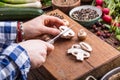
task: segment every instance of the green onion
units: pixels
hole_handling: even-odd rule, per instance
[[[19,4],[9,4],[2,2],[0,2],[0,7],[27,7],[40,8],[42,7],[42,5],[40,1],[38,1],[31,3]]]
[[[12,3],[16,4],[17,2],[17,4],[26,3],[30,3],[38,1],[36,0],[1,0],[1,2],[10,3],[14,4]]]

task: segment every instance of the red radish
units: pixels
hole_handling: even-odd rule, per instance
[[[118,27],[120,27],[120,23],[118,23]]]
[[[112,21],[112,17],[108,15],[105,14],[105,16],[104,14],[102,18],[103,20],[104,21],[107,23],[110,23],[110,25]]]
[[[107,14],[108,15],[110,11],[109,8],[103,8],[102,10],[103,14]]]
[[[115,23],[114,26],[120,27],[120,23]]]
[[[96,0],[96,5],[102,6],[103,4],[103,0]]]
[[[118,26],[118,23],[115,21],[113,21],[112,24],[112,26]]]
[[[114,21],[112,21],[112,26],[115,26],[120,27],[120,22]]]

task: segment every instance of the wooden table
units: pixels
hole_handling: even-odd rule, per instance
[[[92,75],[98,78],[102,77],[106,72],[118,66],[120,66],[120,63],[118,63],[120,60],[120,52],[118,51],[114,48],[99,38],[91,32],[76,22],[60,11],[59,10],[55,10],[50,12],[47,14],[56,13],[57,13],[64,16],[64,18],[68,20],[70,22],[70,26],[74,25],[74,27],[72,27],[73,31],[76,33],[75,37],[74,37],[70,40],[66,40],[60,39],[56,41],[54,45],[55,45],[55,50],[48,56],[46,61],[44,65],[38,69],[33,70],[29,73],[28,80],[63,80],[85,80],[86,77],[90,75]],[[73,56],[67,55],[66,51],[74,44],[76,44],[80,42],[77,37],[77,34],[80,29],[84,29],[87,33],[87,39],[83,42],[86,42],[90,44],[92,46],[93,50],[91,53],[91,56],[87,59],[86,59],[82,62],[78,61],[77,62]]]

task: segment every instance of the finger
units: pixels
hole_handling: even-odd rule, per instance
[[[48,54],[52,52],[54,50],[54,46],[53,45],[46,42],[45,41],[47,48],[47,52]]]
[[[60,30],[59,30],[55,28],[47,27],[45,26],[43,30],[43,33],[47,34],[56,35],[60,33]]]
[[[48,16],[47,19],[47,24],[45,25],[50,25],[51,26],[56,25],[54,26],[58,27],[62,25],[65,25],[65,22],[63,20],[53,16]]]

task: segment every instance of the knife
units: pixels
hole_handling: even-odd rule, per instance
[[[48,43],[53,44],[54,44],[55,41],[63,34],[70,30],[74,25],[70,26],[72,27],[67,27],[69,28],[61,32],[56,36],[52,39],[47,41]]]

